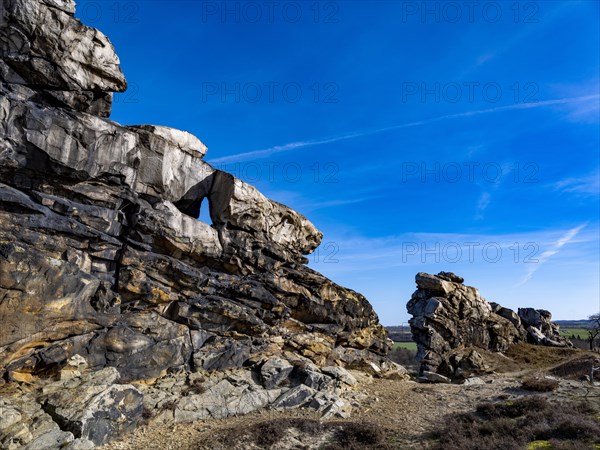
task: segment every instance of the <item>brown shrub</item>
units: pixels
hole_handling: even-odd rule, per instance
[[[271,422],[264,422],[257,425],[253,436],[251,437],[256,444],[264,448],[267,448],[279,442],[285,435],[286,431],[291,425],[283,426],[284,424],[273,421]]]
[[[288,418],[282,418],[262,422],[240,428],[225,430],[216,439],[221,448],[244,448],[253,444],[266,449],[270,448],[285,438],[291,428],[296,429],[301,435],[310,436],[316,436],[332,432],[332,440],[323,446],[322,450],[389,450],[390,448],[385,442],[386,435],[380,427],[367,423],[343,422],[321,422],[317,420]]]
[[[149,423],[151,419],[155,417],[156,413],[154,410],[144,405],[143,409],[140,424],[144,425]]]
[[[551,374],[560,377],[570,379],[579,379],[590,374],[590,367],[600,365],[600,360],[596,357],[592,355],[585,355],[585,356],[573,359],[560,364],[549,371]]]
[[[530,377],[522,380],[522,388],[526,390],[538,392],[548,392],[553,391],[557,389],[559,385],[559,381],[546,378]]]
[[[505,449],[519,449],[526,448],[528,443],[536,441],[548,441],[553,449],[569,450],[574,449],[591,449],[600,442],[600,424],[594,417],[595,411],[589,404],[570,402],[552,403],[541,397],[533,396],[500,403],[487,403],[479,405],[475,412],[451,416],[447,418],[445,426],[433,435],[438,440],[434,448],[448,450]]]
[[[351,450],[374,449],[386,449],[390,448],[385,442],[385,434],[382,429],[371,424],[348,422],[341,425],[336,431],[334,435],[334,442],[324,447],[324,450]]]

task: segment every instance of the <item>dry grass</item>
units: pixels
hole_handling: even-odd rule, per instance
[[[556,390],[559,386],[559,382],[556,380],[540,377],[528,377],[522,381],[522,388],[529,391],[540,392],[550,392]]]
[[[569,348],[561,348],[541,346],[530,344],[517,344],[510,347],[505,354],[496,353],[483,350],[477,350],[483,357],[487,366],[496,373],[512,373],[522,371],[538,371],[541,369],[546,369],[565,364],[565,369],[569,367],[570,362],[579,359],[594,358],[598,358],[598,354],[585,350]],[[551,372],[552,375],[563,377],[564,374]],[[571,377],[576,379],[580,375]]]
[[[580,379],[590,374],[590,369],[592,365],[596,367],[600,365],[600,358],[596,355],[585,355],[565,362],[556,366],[549,371],[550,374],[563,378],[572,379]]]
[[[506,355],[510,359],[523,370],[540,368],[552,366],[563,362],[567,359],[573,358],[581,355],[582,351],[578,349],[540,346],[529,344],[518,344],[512,346],[507,350]]]
[[[433,434],[437,439],[436,449],[453,450],[504,449],[522,449],[534,442],[543,441],[547,448],[566,450],[567,449],[593,449],[600,441],[600,424],[595,417],[596,413],[588,404],[571,402],[553,403],[542,397],[530,396],[507,402],[479,404],[475,412],[448,416],[445,427]]]
[[[301,441],[305,441],[309,438],[314,439],[320,436],[327,437],[326,442],[319,447],[323,450],[392,450],[385,442],[386,438],[385,432],[378,426],[370,423],[344,422],[322,422],[318,420],[283,418],[265,421],[248,426],[244,426],[222,430],[215,438],[218,448],[236,449],[241,448],[253,448],[268,449],[276,446],[285,445],[285,441],[290,435],[294,435]]]

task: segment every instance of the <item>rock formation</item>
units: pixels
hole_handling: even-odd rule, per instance
[[[463,284],[464,279],[450,272],[440,272],[437,276],[419,272],[416,276],[417,288],[407,305],[408,312],[413,316],[409,321],[413,335],[418,347],[417,358],[421,361],[420,372],[421,376],[440,382],[440,376],[455,379],[465,378],[484,369],[483,358],[476,350],[489,350],[495,352],[505,352],[511,344],[523,342],[556,346],[568,346],[569,342],[560,337],[558,326],[551,323],[551,315],[548,311],[529,308],[519,308],[518,313],[494,303],[490,303],[481,297],[477,289]]]
[[[1,0],[0,119],[0,387],[16,384],[22,387],[1,399],[0,448],[19,448],[37,442],[58,442],[80,448],[104,442],[114,434],[135,426],[143,408],[160,409],[161,420],[182,421],[244,413],[267,406],[285,408],[307,405],[332,414],[347,409],[337,396],[353,382],[345,368],[378,373],[389,369],[387,336],[370,304],[362,295],[339,286],[306,266],[306,256],[318,246],[323,235],[302,215],[262,195],[257,189],[202,161],[208,148],[196,137],[183,131],[152,125],[123,126],[109,120],[113,92],[123,92],[127,86],[112,45],[100,31],[84,26],[74,16],[73,0]],[[207,199],[213,225],[198,221],[202,200]],[[35,386],[44,381],[43,391],[23,390],[23,382]],[[48,423],[43,433],[34,423]]]

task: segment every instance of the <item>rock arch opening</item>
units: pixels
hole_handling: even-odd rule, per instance
[[[182,213],[199,220],[210,225],[214,225],[212,218],[211,211],[212,207],[211,202],[211,193],[214,182],[214,175],[212,174],[191,188],[177,201],[173,203]]]
[[[212,226],[213,224],[210,212],[209,200],[206,197],[201,200],[199,207],[199,213],[197,218],[201,221],[208,224]]]
[[[210,202],[207,196],[203,196],[193,200],[189,200],[183,199],[173,204],[184,214],[212,226],[213,223],[210,212]]]

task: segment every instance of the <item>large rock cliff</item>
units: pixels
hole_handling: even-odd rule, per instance
[[[550,312],[531,308],[520,308],[517,313],[496,303],[491,303],[481,296],[477,289],[463,284],[463,278],[450,272],[441,272],[436,275],[421,273],[416,274],[417,288],[407,305],[408,312],[413,316],[410,320],[411,331],[418,347],[417,357],[420,361],[420,373],[422,377],[439,380],[435,374],[455,379],[463,379],[485,369],[483,359],[478,351],[485,350],[496,352],[505,352],[510,345],[523,342],[554,346],[568,346],[569,342],[560,337],[558,325],[552,324]]]
[[[59,431],[100,444],[122,428],[125,421],[102,419],[105,432],[94,435],[87,403],[104,405],[106,417],[137,416],[142,396],[138,388],[120,383],[143,381],[147,384],[174,373],[211,375],[196,397],[175,398],[168,417],[181,420],[237,414],[268,405],[292,407],[315,402],[320,409],[330,407],[337,399],[314,400],[317,393],[345,378],[342,367],[378,373],[389,368],[387,335],[368,301],[362,295],[339,286],[306,266],[306,256],[318,246],[323,235],[302,215],[262,195],[257,189],[203,161],[207,148],[198,138],[184,131],[151,125],[123,126],[109,120],[113,92],[123,92],[127,86],[112,45],[100,31],[85,26],[73,17],[75,6],[72,0],[1,0],[0,46],[0,383],[30,383],[74,377],[71,394],[62,392],[65,384],[48,388],[43,399],[44,410],[61,426]],[[5,408],[13,408],[27,428],[33,416],[4,398]],[[227,407],[227,401],[254,392],[241,410]],[[203,199],[208,200],[212,226],[198,220]],[[241,370],[234,382],[212,374],[233,370]],[[165,398],[165,393],[142,400],[152,408]],[[217,398],[220,410],[203,401],[202,394]],[[179,378],[170,385],[169,393],[183,392]],[[127,397],[129,410],[113,411]],[[182,383],[197,383],[198,377],[185,376]],[[84,390],[93,385],[106,386],[104,390]],[[79,389],[88,393],[78,398]]]

